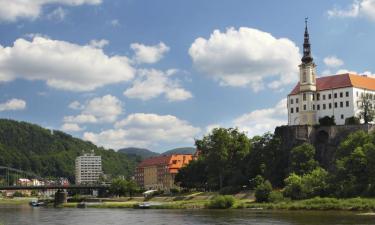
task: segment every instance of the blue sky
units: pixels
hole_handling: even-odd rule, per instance
[[[199,138],[214,126],[239,127],[251,136],[273,130],[275,126],[286,123],[285,97],[297,81],[304,27],[304,18],[308,16],[313,55],[319,74],[326,75],[347,71],[370,74],[375,70],[372,56],[375,49],[375,0],[324,0],[314,1],[300,0],[272,1],[268,0],[256,1],[202,1],[194,0],[184,1],[166,0],[160,1],[126,0],[43,0],[36,2],[0,0],[0,117],[32,122],[51,129],[61,129],[73,135],[113,149],[133,146],[146,147],[156,151],[163,151],[174,147],[193,146],[194,138]]]

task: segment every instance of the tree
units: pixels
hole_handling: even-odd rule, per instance
[[[324,116],[326,117],[319,118],[319,124],[323,126],[329,126],[336,125],[334,116],[328,117],[330,116]]]
[[[255,197],[257,202],[269,202],[270,198],[270,195],[272,191],[272,187],[271,183],[267,180],[258,185],[255,189]]]
[[[315,148],[311,144],[305,143],[301,145],[293,148],[290,153],[290,159],[289,172],[291,173],[295,173],[298,175],[303,175],[310,172],[315,169],[318,165],[318,162],[314,159],[315,155]]]
[[[359,107],[360,112],[359,113],[359,117],[364,120],[364,123],[367,124],[373,121],[375,115],[375,111],[373,108],[372,98],[371,100],[369,94],[362,94],[360,100],[361,103]]]
[[[127,181],[125,179],[117,178],[115,179],[113,179],[109,189],[110,193],[117,196],[125,196],[127,191]]]
[[[202,140],[196,140],[196,146],[201,152],[201,156],[206,165],[207,177],[208,177],[207,182],[210,187],[214,189],[220,189],[226,186],[242,185],[248,183],[247,178],[244,173],[244,169],[247,163],[244,160],[245,156],[250,152],[250,143],[245,133],[241,132],[237,129],[229,128],[228,129],[222,128],[215,128],[210,134],[204,136]]]
[[[175,183],[179,185],[181,187],[190,189],[195,188],[202,189],[206,190],[207,181],[206,166],[205,162],[201,159],[197,159],[199,160],[194,160],[190,162],[187,166],[181,168],[178,172],[175,178]]]
[[[360,119],[354,116],[353,117],[349,117],[345,119],[345,125],[359,125],[360,123]]]

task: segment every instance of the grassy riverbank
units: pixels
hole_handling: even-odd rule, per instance
[[[37,198],[0,198],[0,205],[20,205],[27,204],[32,200]]]

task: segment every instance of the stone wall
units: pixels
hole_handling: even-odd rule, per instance
[[[341,141],[345,139],[349,134],[359,130],[362,130],[366,132],[370,132],[375,129],[375,125],[367,124],[363,124],[359,125],[347,125],[325,126],[312,126],[306,125],[284,126],[277,127],[275,130],[275,135],[281,139],[282,144],[282,148],[286,151],[290,151],[294,147],[302,144],[307,142],[315,146],[316,150],[316,158],[324,167],[328,169],[332,168],[334,162],[335,156],[336,151]]]

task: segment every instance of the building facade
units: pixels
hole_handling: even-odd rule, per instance
[[[311,47],[306,23],[304,38],[302,63],[299,65],[300,71],[299,78],[299,82],[290,93],[287,98],[288,116],[288,125],[313,125],[319,123],[319,119],[328,116],[333,116],[337,125],[341,125],[345,124],[345,120],[350,117],[358,116],[362,102],[360,101],[364,95],[370,99],[375,101],[375,79],[365,75],[349,74],[351,73],[320,77],[316,78],[316,66],[311,55]]]
[[[80,156],[76,158],[75,165],[75,178],[76,184],[89,184],[98,183],[101,175],[102,175],[102,163],[101,156],[96,156],[93,154],[85,154],[82,156]]]
[[[169,190],[177,187],[174,182],[175,176],[180,168],[187,165],[194,157],[190,154],[175,154],[171,155],[167,155],[149,158],[142,161],[137,167],[135,173],[135,179],[138,185],[143,188],[148,190],[152,189],[165,190]]]

